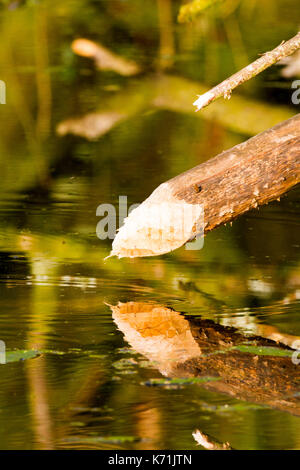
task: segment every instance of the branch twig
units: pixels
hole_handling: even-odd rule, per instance
[[[198,99],[193,104],[197,107],[196,112],[207,106],[218,98],[222,96],[227,99],[230,99],[231,95],[233,89],[257,75],[280,60],[294,53],[298,49],[300,49],[300,31],[298,34],[286,42],[282,42],[278,47],[271,51],[267,52],[261,57],[247,66],[204,94],[198,96]]]

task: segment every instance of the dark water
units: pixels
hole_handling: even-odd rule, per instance
[[[281,199],[207,235],[202,251],[179,250],[158,258],[103,260],[110,252],[111,241],[96,238],[97,206],[105,202],[118,206],[119,196],[128,196],[128,205],[142,201],[157,185],[298,111],[290,103],[290,81],[281,78],[280,67],[270,70],[240,92],[246,99],[231,108],[233,101],[213,105],[216,115],[195,116],[186,102],[186,89],[194,91],[188,79],[211,85],[247,61],[255,58],[258,51],[267,50],[298,31],[297,2],[264,2],[268,14],[261,15],[258,2],[253,2],[253,9],[232,5],[233,11],[191,28],[175,24],[179,2],[173,2],[173,33],[164,12],[159,29],[157,7],[169,2],[146,2],[143,12],[138,1],[87,2],[79,1],[41,2],[41,6],[3,2],[0,18],[4,47],[0,54],[0,79],[6,80],[7,104],[0,106],[1,127],[0,160],[0,340],[5,341],[9,362],[0,365],[0,449],[56,449],[85,448],[108,449],[198,449],[192,434],[197,428],[219,443],[228,442],[235,449],[300,449],[299,365],[290,370],[291,359],[266,360],[264,373],[279,379],[273,386],[260,381],[260,361],[252,369],[253,383],[239,371],[240,362],[229,370],[226,353],[220,371],[227,388],[222,390],[195,382],[169,383],[165,377],[194,377],[197,373],[178,372],[177,367],[204,351],[198,335],[203,320],[213,321],[205,331],[209,351],[212,347],[210,333],[217,325],[234,327],[242,335],[274,339],[290,346],[300,337],[299,303],[300,295],[300,192],[298,187]],[[69,45],[78,36],[92,39],[141,64],[143,72],[135,77],[124,77],[112,71],[97,71],[92,60],[74,55]],[[126,116],[92,141],[84,137],[80,120],[80,136],[58,136],[57,125],[67,119],[114,109]],[[172,59],[162,51],[162,31],[168,31],[175,44]],[[240,34],[244,41],[234,48],[227,30]],[[250,35],[250,19],[256,18],[258,35]],[[109,307],[129,303],[127,313]],[[16,361],[10,352],[23,350],[22,360]],[[165,74],[177,79],[166,87]],[[231,388],[230,377],[237,375],[237,385]],[[219,347],[227,329],[221,329]],[[26,357],[32,349],[38,357]],[[156,386],[151,379],[163,379]],[[212,375],[208,366],[203,375]],[[165,105],[157,105],[158,95]]]

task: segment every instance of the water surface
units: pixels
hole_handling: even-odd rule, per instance
[[[267,13],[259,14],[261,6],[237,9],[227,17],[210,18],[205,25],[188,28],[175,24],[179,2],[173,2],[174,28],[170,31],[166,17],[159,26],[156,2],[146,1],[143,13],[138,1],[74,2],[42,2],[40,7],[25,2],[12,8],[3,7],[0,14],[2,36],[6,46],[0,53],[1,76],[7,83],[7,105],[0,105],[2,136],[0,146],[0,336],[8,351],[37,351],[35,357],[0,365],[0,449],[198,449],[192,434],[197,428],[219,443],[228,442],[235,449],[300,449],[299,392],[293,381],[299,377],[299,369],[290,370],[290,358],[266,359],[265,373],[278,378],[277,386],[251,383],[251,395],[237,364],[249,365],[240,354],[230,374],[237,377],[236,389],[221,389],[191,380],[170,384],[166,378],[193,378],[197,373],[176,370],[181,363],[199,355],[226,347],[226,330],[247,340],[249,335],[272,339],[290,346],[300,337],[299,303],[300,299],[300,191],[297,187],[286,196],[208,235],[201,251],[180,250],[158,258],[105,260],[112,242],[96,238],[96,209],[101,202],[118,205],[119,195],[128,196],[128,205],[142,201],[158,184],[240,142],[263,129],[298,112],[290,103],[290,82],[281,78],[280,67],[271,69],[239,93],[246,99],[231,109],[231,102],[212,105],[216,116],[194,117],[192,106],[186,105],[187,79],[208,86],[218,82],[242,64],[297,32],[296,1],[264,2]],[[70,43],[79,36],[100,42],[120,55],[140,63],[144,71],[135,77],[123,77],[112,71],[97,71],[92,60],[74,55]],[[129,115],[96,138],[57,134],[57,126],[63,121],[93,112],[106,112],[113,108]],[[172,59],[162,51],[162,28],[169,32],[176,45]],[[229,27],[236,32],[240,23],[242,41],[236,49],[226,33]],[[111,312],[121,302],[137,309],[134,316]],[[236,327],[236,331],[221,329],[218,349],[208,332],[219,332],[218,327]],[[199,329],[208,319],[207,345],[199,340]],[[254,14],[258,24],[256,37],[249,27]],[[260,358],[257,367],[250,367],[254,378],[262,373]],[[224,358],[222,375],[229,363]]]

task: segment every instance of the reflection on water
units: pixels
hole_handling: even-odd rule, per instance
[[[120,330],[124,333],[126,341],[132,346],[134,350],[146,356],[149,360],[154,362],[161,374],[170,377],[214,377],[221,380],[204,382],[206,388],[253,402],[270,405],[300,416],[299,384],[300,380],[300,368],[290,360],[292,352],[287,348],[279,347],[278,343],[258,337],[243,336],[236,329],[217,325],[213,321],[194,318],[185,318],[177,312],[165,307],[142,303],[130,302],[112,308],[114,320]]]
[[[168,255],[151,259],[103,260],[110,252],[111,240],[101,241],[96,238],[96,209],[100,203],[117,204],[120,195],[127,195],[129,205],[143,201],[158,184],[296,113],[290,104],[290,81],[281,77],[281,66],[271,69],[236,93],[229,102],[218,101],[202,113],[195,114],[192,105],[194,97],[258,55],[296,33],[298,2],[266,0],[262,3],[227,1],[216,17],[212,12],[190,28],[174,21],[181,2],[154,0],[124,2],[75,0],[44,2],[4,2],[0,14],[2,38],[6,46],[0,50],[1,79],[7,83],[7,104],[0,106],[2,136],[0,146],[0,340],[5,342],[7,363],[0,365],[0,448],[17,449],[95,448],[100,449],[200,449],[192,434],[216,447],[228,442],[233,449],[300,449],[299,394],[299,370],[287,355],[263,354],[274,344],[291,347],[300,336],[299,305],[300,294],[299,188],[273,203],[207,235],[202,251],[178,250]],[[73,41],[89,39],[91,43]]]

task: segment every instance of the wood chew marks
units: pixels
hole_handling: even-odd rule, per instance
[[[199,222],[204,215],[203,228],[205,233],[223,224],[231,221],[243,213],[276,199],[300,182],[300,113],[292,118],[226,151],[212,159],[181,174],[161,185],[136,209],[132,211],[119,231],[113,243],[111,256],[125,257],[150,256],[163,254],[178,248],[197,235],[200,226]]]

